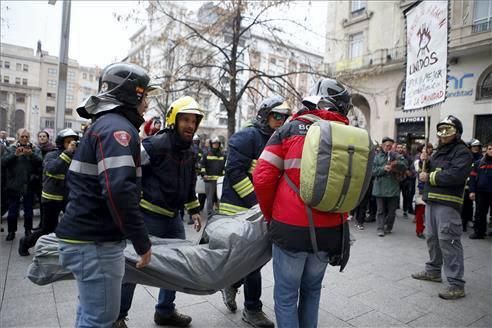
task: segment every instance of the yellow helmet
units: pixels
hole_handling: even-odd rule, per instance
[[[166,126],[171,127],[176,124],[176,119],[178,114],[185,114],[185,113],[197,115],[197,129],[200,122],[204,115],[202,110],[200,106],[193,98],[189,96],[185,96],[178,99],[171,104],[167,112],[166,119]]]

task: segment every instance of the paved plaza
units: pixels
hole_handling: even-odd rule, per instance
[[[423,269],[427,256],[426,242],[415,237],[415,228],[411,219],[404,219],[399,210],[393,233],[382,238],[377,236],[375,223],[368,223],[364,231],[351,230],[357,240],[351,250],[351,258],[344,272],[340,274],[335,266],[328,268],[323,284],[319,317],[319,327],[492,327],[492,236],[485,240],[470,240],[466,232],[463,238],[465,261],[466,298],[447,302],[436,295],[445,284],[419,281],[410,278],[410,274]],[[26,270],[31,261],[31,257],[20,257],[17,252],[18,243],[21,236],[19,231],[13,243],[5,241],[6,231],[0,234],[0,327],[73,327],[77,296],[77,291],[74,281],[63,281],[44,286],[35,285],[25,278]],[[229,313],[222,302],[220,293],[207,296],[197,296],[178,293],[176,301],[178,310],[193,317],[192,327],[250,327],[241,320],[243,294],[242,289],[238,297],[239,310],[235,313]],[[127,323],[130,328],[155,327],[153,321],[154,307],[158,293],[158,288],[138,286]],[[264,311],[273,319],[273,275],[270,261],[262,270]],[[187,226],[188,238],[197,240],[198,235]]]

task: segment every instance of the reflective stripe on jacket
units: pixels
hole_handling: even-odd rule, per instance
[[[66,175],[72,160],[73,155],[69,152],[58,149],[46,154],[43,163],[44,168],[43,173],[43,187],[41,196],[42,198],[42,202],[51,201],[63,201],[68,194],[65,182]]]
[[[424,187],[424,193],[423,198],[425,202],[434,203],[438,203],[450,206],[459,210],[463,203],[463,198],[465,183],[471,171],[472,157],[470,150],[467,148],[463,141],[455,141],[449,144],[443,144],[438,147],[429,160],[429,178]]]

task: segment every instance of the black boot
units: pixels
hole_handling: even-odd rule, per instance
[[[172,314],[165,316],[162,315],[157,312],[155,312],[154,317],[154,322],[157,324],[155,325],[164,326],[185,327],[189,326],[192,320],[192,318],[191,317],[180,313],[175,310]]]
[[[28,242],[28,237],[22,237],[20,241],[19,242],[19,246],[18,251],[20,256],[29,256],[30,254],[28,250],[29,249]]]
[[[15,232],[8,232],[6,239],[6,241],[12,241],[15,237]]]

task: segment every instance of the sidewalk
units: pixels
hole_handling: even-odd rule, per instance
[[[417,238],[411,219],[403,219],[399,210],[393,233],[382,238],[376,235],[375,223],[366,224],[366,231],[351,230],[357,240],[351,250],[351,258],[343,274],[334,267],[329,267],[324,280],[320,306],[319,327],[492,327],[492,237],[485,240],[469,240],[470,231],[464,235],[466,298],[454,301],[445,301],[436,296],[444,284],[419,281],[411,278],[409,274],[422,270],[428,255],[425,241]],[[18,243],[23,231],[21,222],[19,222],[19,231],[13,243],[5,241],[6,232],[0,233],[0,327],[73,327],[77,295],[77,291],[74,281],[64,281],[45,286],[37,286],[24,278],[27,267],[31,261],[31,257],[20,257],[17,252]],[[177,307],[180,311],[193,317],[192,327],[250,327],[241,320],[243,293],[238,294],[238,311],[233,314],[228,312],[222,302],[220,293],[207,296],[197,296],[178,293],[176,300]],[[154,307],[158,293],[158,288],[138,286],[135,295],[127,324],[131,327],[156,327],[153,322]],[[273,320],[273,275],[270,261],[262,271],[264,312]],[[198,235],[186,224],[188,239],[196,239]]]

